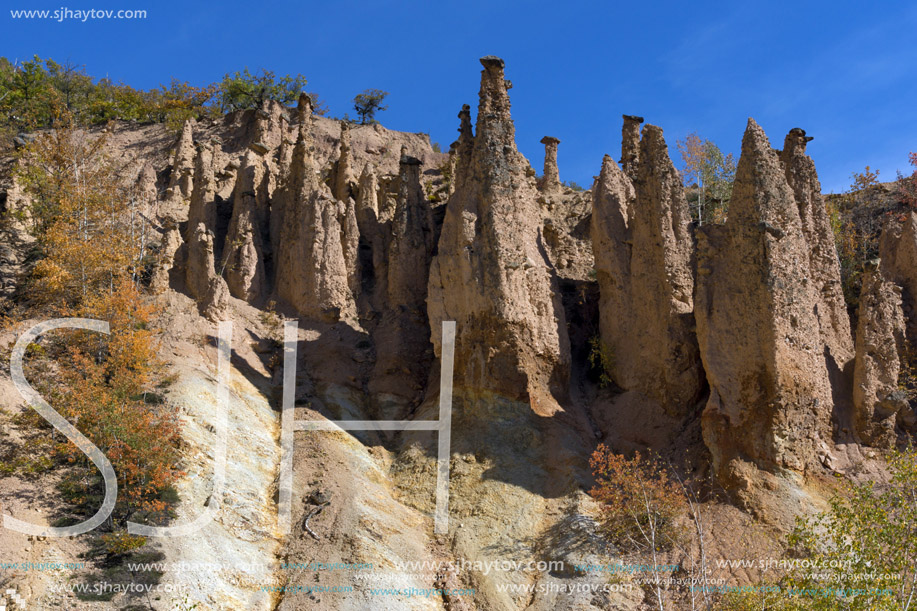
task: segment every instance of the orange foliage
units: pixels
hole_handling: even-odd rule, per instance
[[[671,477],[668,471],[659,459],[649,456],[643,456],[638,452],[630,459],[614,453],[602,443],[590,457],[590,464],[597,483],[589,493],[602,504],[602,515],[604,526],[615,542],[638,550],[645,549],[656,551],[677,542],[680,536],[675,524],[676,519],[687,511],[687,504],[681,485]]]
[[[169,508],[162,495],[179,477],[179,424],[174,413],[153,391],[164,379],[164,365],[158,356],[155,330],[151,327],[157,311],[143,293],[140,279],[146,249],[144,215],[138,213],[138,202],[124,185],[117,168],[102,154],[102,140],[90,140],[67,123],[39,138],[25,151],[24,183],[32,196],[33,205],[28,215],[44,257],[35,266],[29,293],[34,305],[56,316],[99,319],[109,322],[110,335],[77,330],[52,334],[49,354],[56,358],[56,376],[45,376],[36,382],[53,406],[107,455],[119,478],[119,495],[114,518],[117,523],[138,510],[160,514]],[[71,462],[89,466],[86,456],[73,444],[61,441],[56,451]]]

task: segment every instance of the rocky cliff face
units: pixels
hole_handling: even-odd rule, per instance
[[[885,277],[896,283],[902,290],[902,304],[905,315],[908,339],[913,344],[917,338],[917,213],[909,212],[902,222],[894,218],[889,218],[881,233],[879,253],[882,262],[881,269]]]
[[[693,242],[687,205],[681,180],[669,157],[662,132],[658,127],[646,125],[636,156],[639,160],[633,182],[607,155],[594,188],[593,205],[593,245],[601,298],[600,304],[601,338],[613,357],[610,373],[617,384],[625,389],[638,392],[656,401],[670,413],[684,415],[698,398],[703,380],[694,332],[693,305]]]
[[[903,392],[899,391],[898,380],[900,369],[899,353],[904,349],[905,324],[901,306],[901,288],[883,277],[874,263],[866,272],[862,281],[856,341],[856,361],[854,375],[853,395],[856,428],[863,441],[873,446],[888,448],[893,447],[897,439],[895,432],[896,417],[903,418],[909,408]]]
[[[510,83],[504,79],[503,60],[488,56],[480,61],[483,65],[476,131],[469,143],[467,127],[462,129],[463,142],[458,148],[459,163],[456,168],[456,190],[449,199],[436,257],[432,260],[429,283],[428,312],[432,329],[439,329],[442,320],[454,320],[462,331],[456,346],[456,383],[462,387],[490,391],[513,399],[530,398],[536,405],[550,389],[561,390],[568,375],[569,351],[564,313],[556,291],[554,272],[549,266],[542,242],[534,179],[527,175],[528,163],[516,148],[508,93]],[[436,332],[433,336],[437,356],[441,350]]]
[[[457,321],[450,534],[437,540],[428,536],[436,463],[428,430],[377,438],[374,433],[303,436],[297,440],[297,499],[318,481],[333,480],[345,498],[328,508],[337,535],[320,540],[300,526],[278,551],[268,544],[257,553],[307,561],[320,552],[341,561],[462,556],[471,560],[503,559],[508,548],[524,560],[551,553],[571,563],[603,557],[595,535],[594,505],[581,490],[590,486],[588,455],[601,440],[621,451],[649,449],[673,456],[687,449],[699,470],[710,468],[742,507],[765,517],[804,510],[808,478],[845,469],[857,443],[888,448],[916,418],[897,388],[907,336],[917,337],[917,213],[888,225],[881,241],[882,261],[864,276],[855,347],[841,293],[837,258],[814,164],[806,154],[807,134],[795,128],[776,152],[759,126],[749,120],[726,223],[697,228],[690,221],[685,193],[660,128],[625,115],[620,166],[607,154],[590,191],[577,190],[559,181],[556,138],[546,136],[543,180],[517,150],[503,60],[484,57],[476,120],[466,104],[459,114],[459,136],[447,157],[434,153],[426,137],[315,117],[306,94],[294,110],[272,102],[213,122],[186,123],[174,146],[149,154],[136,175],[136,193],[161,205],[162,237],[152,284],[182,328],[211,334],[213,320],[237,319],[251,337],[234,349],[239,415],[238,434],[260,426],[244,463],[278,454],[269,425],[280,378],[264,311],[272,301],[283,316],[299,321],[302,370],[296,382],[297,417],[428,420],[438,418],[438,356],[442,356],[441,322]],[[476,586],[476,608],[524,607],[496,586],[506,583],[600,583],[597,575],[466,575],[436,575],[436,582]],[[633,595],[553,597],[530,603],[529,609],[639,608],[643,594],[638,587]],[[246,495],[259,501],[258,522],[271,512],[275,474],[267,468],[249,480]],[[587,355],[596,336],[614,387],[601,389],[590,376]],[[197,447],[205,447],[209,403],[193,412]],[[12,292],[5,241],[1,243],[2,292]],[[299,608],[293,595],[278,603],[260,596],[259,608]],[[337,608],[366,608],[365,594],[356,593]],[[8,206],[22,197],[15,184],[3,182]],[[308,504],[298,502],[295,512],[301,526]],[[426,602],[403,600],[394,603],[426,609]],[[430,608],[454,608],[452,600],[437,601]],[[191,350],[187,336],[174,343]]]
[[[787,135],[780,156],[785,172],[787,182],[793,191],[809,253],[809,266],[811,277],[807,279],[812,284],[818,298],[816,313],[823,341],[829,352],[828,358],[832,359],[835,367],[842,369],[853,357],[853,341],[848,316],[841,286],[839,265],[833,232],[831,228],[814,163],[805,153],[807,143],[811,140],[801,128],[794,128]]]
[[[826,348],[815,311],[822,297],[812,279],[810,251],[794,194],[786,179],[786,172],[762,129],[750,119],[743,141],[728,218],[724,226],[705,226],[698,234],[698,283],[695,300],[697,327],[701,356],[710,386],[710,397],[703,415],[703,438],[712,455],[714,468],[725,483],[741,492],[749,490],[755,467],[767,470],[788,469],[800,472],[818,467],[832,441],[830,422],[833,402],[824,353]]]

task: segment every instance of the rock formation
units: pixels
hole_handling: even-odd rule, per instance
[[[183,239],[187,245],[187,254],[185,268],[185,281],[190,294],[197,299],[202,299],[207,292],[213,275],[214,261],[214,249],[213,230],[216,225],[215,180],[213,168],[213,146],[209,143],[201,143],[198,147],[194,168],[193,188],[189,209],[186,233]],[[206,240],[202,234],[208,234]]]
[[[432,212],[420,181],[420,160],[406,155],[401,157],[401,169],[399,179],[399,194],[391,230],[391,242],[388,258],[388,280],[387,287],[389,304],[407,309],[421,308],[425,303],[429,266],[433,248],[433,225]]]
[[[545,145],[545,152],[543,176],[540,186],[542,191],[551,192],[559,190],[561,185],[557,163],[557,150],[560,140],[546,135],[540,142]]]
[[[609,347],[626,346],[629,338],[633,332],[624,317],[631,313],[630,267],[632,244],[630,233],[635,202],[635,192],[631,182],[610,156],[605,154],[600,174],[593,185],[592,239],[597,281],[600,287],[600,336]],[[628,358],[622,350],[620,358]],[[624,378],[611,373],[617,378]]]
[[[272,99],[265,99],[259,108],[254,111],[254,124],[252,134],[252,141],[249,145],[250,149],[260,155],[279,149],[282,143],[286,128],[285,113],[283,105]]]
[[[348,216],[340,209],[341,203],[334,199],[328,188],[319,178],[313,165],[311,132],[312,126],[311,100],[303,93],[298,110],[298,136],[292,157],[289,174],[284,185],[277,193],[277,215],[272,215],[271,231],[274,244],[277,293],[305,316],[332,322],[342,319],[353,319],[356,315],[354,298],[349,283],[351,276],[342,242],[342,217]]]
[[[497,57],[484,57],[476,131],[472,139],[463,119],[462,144],[457,148],[456,189],[448,202],[437,253],[430,268],[428,310],[436,354],[440,354],[440,329],[442,320],[456,320],[458,330],[454,376],[458,387],[494,392],[513,399],[529,399],[537,411],[552,384],[561,392],[568,374],[570,356],[564,313],[541,242],[539,210],[534,180],[525,174],[529,164],[516,148],[508,91],[512,84],[504,79],[504,62]]]
[[[217,275],[214,264],[214,243],[212,234],[203,223],[198,223],[188,242],[188,258],[186,264],[186,277],[194,278],[193,282],[189,280],[188,287],[193,290],[192,295],[196,298],[201,314],[212,321],[222,320],[228,312],[229,290],[224,279]]]
[[[908,408],[904,395],[898,388],[898,379],[900,368],[899,351],[903,349],[905,327],[901,304],[901,289],[893,283],[882,278],[874,261],[863,275],[856,339],[856,357],[854,375],[853,397],[857,432],[865,443],[877,447],[892,448],[896,440],[895,428],[897,412]]]
[[[917,340],[917,212],[909,212],[903,222],[893,218],[889,219],[883,229],[880,240],[879,252],[882,263],[881,268],[884,275],[902,288],[902,305],[907,326],[907,338],[913,346]]]
[[[832,394],[824,356],[825,346],[815,312],[822,299],[810,269],[809,249],[793,190],[788,185],[784,168],[761,128],[751,118],[745,133],[726,225],[706,225],[698,230],[698,272],[695,309],[700,350],[710,387],[710,397],[702,417],[703,438],[712,455],[714,468],[724,485],[742,495],[752,484],[757,468],[772,471],[782,468],[803,471],[814,466],[828,454],[831,435]]]
[[[452,178],[453,185],[457,186],[459,179],[467,176],[470,168],[472,155],[474,147],[474,138],[469,105],[464,104],[458,115],[460,122],[458,140],[451,145],[455,153],[455,157],[454,170]]]
[[[643,117],[628,115],[623,115],[622,140],[622,157],[620,161],[621,167],[626,175],[633,180],[636,178],[636,171],[639,160],[640,125],[644,121]]]
[[[347,284],[354,299],[359,296],[361,282],[359,264],[359,228],[356,213],[356,203],[351,196],[344,200],[339,200],[338,213],[338,223],[341,229],[340,239],[342,247],[345,268],[347,275]]]
[[[193,181],[192,176],[194,169],[194,163],[195,153],[193,139],[193,119],[187,119],[183,124],[182,131],[175,148],[171,169],[169,188],[174,197],[180,196],[184,200],[191,196],[193,188]]]
[[[267,290],[262,236],[265,217],[264,210],[259,209],[256,190],[264,180],[264,166],[254,153],[248,152],[238,172],[233,197],[233,210],[223,254],[223,268],[230,293],[235,297],[253,303],[260,299]]]
[[[593,245],[600,291],[600,324],[602,341],[614,356],[611,375],[619,386],[653,398],[672,415],[684,415],[698,398],[703,380],[693,327],[693,284],[692,260],[693,246],[688,209],[681,180],[669,157],[661,128],[646,125],[637,155],[640,159],[635,184],[607,155],[594,189],[593,204]]]
[[[352,166],[351,139],[351,124],[347,121],[340,121],[341,130],[340,139],[340,155],[334,169],[332,184],[334,197],[341,201],[346,202],[349,198],[354,198],[357,188],[357,181]]]
[[[829,351],[827,357],[833,359],[835,368],[842,370],[847,362],[853,358],[853,342],[848,315],[841,285],[840,268],[833,234],[813,161],[805,152],[807,143],[812,140],[801,128],[794,128],[787,134],[780,157],[783,163],[788,184],[792,188],[799,211],[803,232],[809,247],[810,281],[819,300],[816,306],[816,313],[823,340]]]
[[[384,280],[386,276],[386,263],[385,240],[383,230],[378,218],[378,184],[375,172],[370,164],[366,164],[360,178],[358,196],[356,204],[356,219],[359,233],[358,246],[359,257],[358,262],[361,284],[361,294],[368,299],[372,299],[379,280]]]
[[[381,416],[389,418],[405,417],[412,401],[420,399],[429,371],[431,358],[430,329],[426,311],[428,272],[433,249],[433,222],[431,209],[420,181],[420,161],[415,158],[405,155],[401,157],[398,196],[395,213],[391,226],[391,235],[387,259],[387,297],[382,319],[374,334],[377,350],[377,360],[368,388],[383,409]],[[390,409],[400,404],[401,410]]]

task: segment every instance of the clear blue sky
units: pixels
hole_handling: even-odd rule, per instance
[[[476,109],[480,56],[493,53],[506,59],[519,147],[539,171],[543,160],[542,135],[560,137],[559,162],[561,178],[589,186],[605,152],[619,159],[621,113],[637,114],[662,127],[674,157],[676,140],[693,131],[737,154],[747,117],[754,116],[779,148],[788,129],[799,126],[815,137],[808,150],[816,162],[825,191],[841,191],[850,184],[849,175],[867,165],[881,169],[880,179],[891,180],[896,169],[907,170],[907,151],[917,150],[917,6],[907,2],[665,2],[639,1],[565,2],[516,1],[418,2],[410,0],[186,3],[140,0],[61,0],[57,5],[43,0],[7,0],[1,19],[0,53],[12,59],[37,55],[84,64],[88,72],[147,89],[173,77],[198,84],[219,80],[224,73],[246,67],[304,74],[337,116],[352,111],[350,99],[366,87],[390,91],[389,110],[378,117],[392,129],[430,133],[445,148],[456,138],[457,113],[464,102]],[[7,9],[54,9],[67,8],[147,9],[148,19],[75,22],[13,20]]]

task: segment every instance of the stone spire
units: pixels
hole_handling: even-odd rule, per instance
[[[267,289],[266,282],[260,218],[256,193],[264,178],[264,166],[251,150],[245,156],[242,164],[238,171],[232,199],[233,203],[233,211],[224,247],[223,266],[229,291],[233,296],[251,303],[261,298]]]
[[[389,303],[409,308],[420,308],[426,300],[428,272],[433,246],[433,227],[432,210],[426,199],[420,178],[421,161],[413,157],[402,155],[399,168],[399,187],[397,203],[391,229],[391,243],[388,259],[388,289]]]
[[[636,176],[636,171],[639,160],[640,125],[645,121],[643,117],[628,115],[623,115],[622,140],[622,156],[620,162],[622,169],[627,176],[633,180]]]
[[[909,340],[913,345],[917,345],[917,212],[910,211],[902,222],[893,217],[889,218],[883,228],[880,239],[879,250],[882,264],[881,269],[885,277],[902,287],[902,299]]]
[[[710,387],[710,397],[702,417],[703,438],[712,455],[714,469],[725,486],[737,492],[741,500],[754,505],[751,495],[759,468],[770,472],[789,469],[801,472],[829,459],[833,397],[824,355],[825,347],[815,312],[821,298],[812,279],[808,245],[793,190],[788,186],[784,167],[762,129],[750,118],[743,142],[726,225],[711,224],[698,229],[698,283],[695,295],[695,314],[700,350]]]
[[[193,178],[195,150],[193,140],[193,119],[186,119],[183,124],[182,131],[177,143],[173,157],[169,186],[172,191],[173,197],[179,196],[182,200],[190,197],[193,189]]]
[[[187,227],[184,240],[188,245],[185,269],[187,287],[192,296],[199,299],[205,294],[214,268],[214,253],[213,234],[216,224],[215,179],[213,164],[213,146],[209,143],[201,143],[198,148],[194,164],[193,190],[191,194]],[[207,239],[203,238],[202,233],[209,234]]]
[[[345,202],[350,198],[354,198],[357,190],[357,181],[352,166],[351,133],[351,124],[347,121],[341,121],[340,124],[341,133],[340,138],[340,155],[334,169],[333,192],[336,199]]]
[[[549,390],[564,387],[570,360],[564,312],[556,288],[556,280],[540,245],[541,214],[533,180],[525,174],[530,163],[517,151],[508,93],[511,83],[504,78],[504,60],[490,56],[484,57],[477,122],[467,173],[460,169],[455,192],[449,200],[436,256],[431,264],[428,309],[435,351],[441,353],[439,326],[443,320],[455,320],[459,331],[455,364],[457,386],[494,392],[513,399],[528,399],[536,410],[552,410]],[[463,175],[474,176],[475,180],[462,180]],[[470,129],[462,128],[462,134],[470,134]]]
[[[683,418],[698,399],[703,379],[693,328],[693,243],[688,206],[680,179],[669,157],[661,128],[649,125],[644,130],[638,154],[646,162],[640,164],[636,184],[632,182],[609,156],[605,157],[601,173],[595,185],[593,200],[593,247],[600,290],[600,323],[602,340],[615,356],[611,374],[616,383],[624,389],[638,392],[656,402],[674,417]]]
[[[786,137],[780,157],[783,163],[787,182],[793,191],[802,225],[802,229],[808,243],[811,280],[820,302],[816,309],[817,316],[823,339],[837,368],[841,370],[853,357],[854,350],[849,318],[842,290],[839,261],[833,233],[813,160],[806,153],[806,144],[813,139],[801,128],[793,128]]]
[[[347,215],[343,214],[339,203],[316,174],[312,153],[312,127],[311,99],[303,93],[297,111],[299,123],[298,136],[291,162],[289,177],[276,198],[277,215],[272,214],[271,233],[276,259],[275,268],[277,293],[306,317],[334,322],[338,320],[356,318],[356,307],[350,285],[352,273],[348,266],[342,238]]]
[[[284,106],[274,99],[265,99],[259,108],[254,111],[254,125],[252,133],[252,138],[249,148],[253,151],[261,155],[277,149],[281,146],[285,129],[284,122]]]
[[[452,173],[451,190],[454,191],[457,186],[466,176],[470,166],[471,159],[474,143],[474,139],[470,115],[470,106],[465,103],[457,116],[460,120],[459,137],[450,147],[450,162]]]
[[[893,448],[897,439],[895,431],[896,414],[908,407],[905,393],[898,390],[898,379],[900,368],[899,352],[905,347],[905,326],[901,303],[901,289],[892,282],[883,279],[877,268],[876,262],[871,262],[863,275],[859,306],[854,374],[853,397],[856,429],[862,441],[876,447]]]
[[[560,140],[550,136],[545,136],[540,142],[545,145],[544,171],[540,189],[545,192],[558,190],[561,186],[557,162],[557,150]]]

